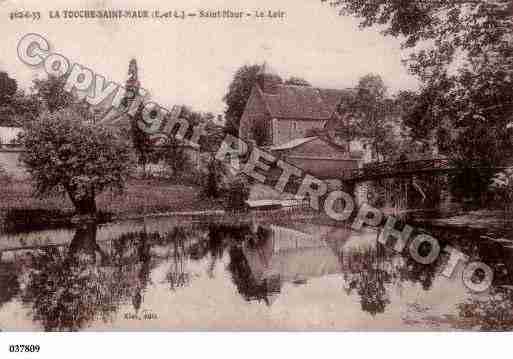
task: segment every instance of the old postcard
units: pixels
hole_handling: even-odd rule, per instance
[[[0,0],[0,331],[470,331],[511,331],[513,324],[513,3],[509,0],[407,1],[385,0],[214,0],[134,1],[108,0],[46,1]],[[38,344],[12,343],[10,353],[35,353],[41,349]]]

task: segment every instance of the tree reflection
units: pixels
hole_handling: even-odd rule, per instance
[[[273,296],[281,291],[281,280],[278,275],[257,277],[254,272],[254,268],[251,268],[243,248],[245,246],[249,253],[254,253],[265,262],[267,261],[264,247],[268,244],[270,232],[259,225],[253,232],[246,226],[239,228],[225,229],[221,231],[229,243],[229,255],[230,261],[227,267],[231,274],[232,280],[241,296],[248,301],[263,301],[267,306],[271,305]]]
[[[169,235],[170,238],[173,245],[172,262],[171,266],[166,276],[166,280],[169,282],[171,290],[175,290],[189,285],[191,281],[191,274],[186,269],[188,257],[186,246],[186,235],[184,227],[176,227]]]
[[[228,267],[233,281],[236,286],[238,291],[245,300],[249,301],[253,300],[264,301],[267,305],[271,305],[271,296],[280,292],[281,290],[281,282],[280,278],[275,276],[258,280],[254,276],[242,249],[240,246],[231,246],[229,250],[230,261]]]
[[[10,262],[5,263],[1,261],[1,251],[0,253],[0,308],[6,303],[12,300],[15,296],[19,294],[20,290],[20,284],[18,279],[18,275],[19,271],[15,264]]]
[[[384,313],[387,306],[390,302],[389,296],[387,292],[386,284],[391,282],[391,274],[385,270],[384,261],[385,263],[385,250],[382,246],[378,245],[374,248],[368,248],[361,250],[353,250],[344,259],[346,271],[344,273],[344,277],[346,284],[346,291],[349,295],[355,290],[359,296],[362,310],[369,313],[373,316],[379,313]]]
[[[471,297],[464,302],[458,305],[460,320],[457,325],[465,329],[477,329],[485,331],[509,331],[513,330],[513,287],[512,252],[499,243],[489,240],[485,237],[473,245],[468,252],[473,260],[479,261],[485,263],[491,267],[494,273],[493,286],[486,292],[481,295]]]
[[[421,285],[422,289],[426,291],[430,290],[433,284],[435,276],[437,275],[440,265],[440,261],[430,264],[422,264],[415,261],[415,260],[408,256],[405,259],[404,265],[400,266],[397,270],[398,270],[399,278],[400,281],[408,281],[412,283],[417,283]]]
[[[137,313],[142,305],[145,289],[150,282],[150,272],[153,266],[151,259],[151,244],[152,240],[155,235],[149,235],[146,230],[139,232],[132,232],[124,234],[110,243],[111,247],[111,256],[112,275],[116,283],[116,294],[119,300],[126,298],[131,298],[132,304]]]
[[[475,297],[470,299],[465,302],[458,305],[460,322],[456,325],[464,329],[477,329],[487,331],[509,331],[513,330],[513,290],[508,288],[500,287],[492,287],[489,294],[485,298],[481,297]]]
[[[99,246],[96,240],[97,227],[94,223],[78,227],[68,249],[52,247],[40,250],[33,254],[28,283],[22,295],[23,303],[32,305],[33,320],[40,321],[46,331],[75,331],[83,328],[91,322],[98,319],[109,322],[121,303],[132,302],[137,309],[140,305],[139,297],[147,284],[150,263],[149,246],[145,236],[132,235],[134,241],[128,241],[127,236],[113,242],[110,254]]]
[[[212,279],[216,263],[221,260],[226,246],[227,244],[225,240],[225,236],[223,236],[223,231],[218,228],[218,226],[213,226],[211,225],[209,229],[208,245],[207,246],[208,252],[210,255],[210,264],[208,268],[208,274]]]

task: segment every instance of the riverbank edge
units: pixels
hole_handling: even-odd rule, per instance
[[[6,226],[2,226],[3,231],[8,232],[24,232],[28,230],[44,230],[62,228],[70,228],[82,223],[94,222],[101,225],[125,221],[134,221],[155,218],[163,218],[182,219],[185,221],[213,221],[225,224],[229,223],[234,224],[244,222],[249,222],[255,219],[262,219],[271,218],[276,221],[286,220],[325,219],[331,223],[334,221],[316,211],[297,208],[277,208],[279,209],[257,210],[232,211],[221,209],[178,211],[160,211],[136,214],[124,213],[113,214],[105,213],[101,213],[96,220],[92,219],[77,220],[72,213],[56,218],[47,221],[47,225],[36,228],[24,228],[23,224],[19,223],[9,228]]]

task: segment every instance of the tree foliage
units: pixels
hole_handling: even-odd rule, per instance
[[[18,88],[16,80],[11,78],[6,72],[0,71],[0,104],[5,104],[10,103],[13,97],[16,93]]]
[[[501,172],[496,174],[492,180],[490,186],[492,191],[497,197],[499,203],[504,203],[507,208],[506,208],[510,213],[513,209],[513,168],[509,168]]]
[[[96,212],[95,196],[108,188],[122,190],[130,172],[132,162],[128,144],[122,141],[106,128],[95,126],[85,118],[84,111],[71,107],[51,113],[46,111],[36,120],[28,124],[22,137],[25,151],[20,158],[31,175],[38,195],[43,196],[60,191],[66,192],[79,214],[90,214]]]
[[[7,126],[18,126],[22,124],[27,120],[35,118],[40,110],[41,104],[35,93],[28,95],[18,88],[16,80],[12,78],[5,72],[0,72],[0,125]]]
[[[71,93],[64,90],[64,86],[66,81],[66,77],[62,77],[58,78],[54,76],[49,76],[48,78],[42,79],[35,79],[33,82],[33,86],[32,90],[34,91],[37,101],[39,101],[44,109],[50,112],[56,112],[69,106],[75,102],[75,99]]]
[[[392,100],[387,97],[387,89],[382,79],[379,75],[369,74],[361,78],[355,90],[354,95],[345,100],[339,108],[339,112],[343,120],[338,129],[341,133],[343,137],[360,140],[371,148],[374,156],[379,160],[387,160],[392,158],[397,155],[398,147],[398,140],[395,135],[398,125],[393,112],[394,104]]]
[[[402,1],[390,0],[340,0],[339,4],[342,14],[355,16],[362,19],[360,26],[365,27],[379,25],[384,27],[384,34],[404,38],[403,47],[411,49],[412,53],[407,61],[410,71],[420,79],[423,84],[418,103],[407,120],[408,125],[420,140],[432,135],[440,148],[448,155],[459,161],[478,159],[487,163],[498,163],[511,155],[512,135],[506,128],[513,116],[513,29],[513,3],[509,0],[437,0],[433,1],[415,0]]]
[[[220,184],[222,177],[222,164],[214,158],[212,157],[207,164],[207,172],[202,194],[208,198],[218,198],[220,194]]]
[[[139,163],[143,166],[144,172],[146,172],[146,166],[150,161],[153,155],[153,146],[148,135],[144,131],[139,128],[138,123],[143,122],[143,104],[141,103],[135,113],[130,119],[130,131],[129,135]],[[129,63],[128,72],[128,78],[125,85],[126,90],[126,94],[122,101],[124,111],[129,111],[136,97],[140,95],[140,83],[138,77],[138,67],[136,59],[131,59]]]
[[[225,112],[226,124],[226,132],[235,136],[238,135],[240,121],[253,87],[257,80],[257,75],[261,68],[261,65],[244,65],[237,70],[226,94],[223,99],[227,107]]]
[[[191,172],[193,168],[193,164],[192,164],[186,151],[186,148],[183,142],[173,137],[167,137],[160,149],[159,157],[162,159],[170,171],[172,176],[175,178],[182,176],[187,172]]]

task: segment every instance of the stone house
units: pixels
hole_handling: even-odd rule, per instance
[[[264,64],[257,77],[257,82],[253,88],[240,121],[239,137],[245,141],[254,142],[283,160],[319,178],[328,179],[341,178],[342,171],[359,167],[363,155],[362,151],[353,151],[348,141],[338,140],[336,144],[326,135],[337,121],[341,120],[338,110],[344,100],[352,95],[352,90],[344,90],[324,89],[307,86],[285,85],[277,74]],[[324,130],[325,135],[315,135],[316,130]]]
[[[268,66],[264,65],[257,77],[257,82],[253,88],[240,121],[239,134],[240,138],[247,141],[254,141],[261,146],[277,146],[299,138],[303,138],[311,135],[312,131],[330,128],[333,121],[339,119],[337,109],[344,97],[351,95],[351,90],[345,90],[323,89],[306,86],[284,85],[281,78],[272,71]]]

